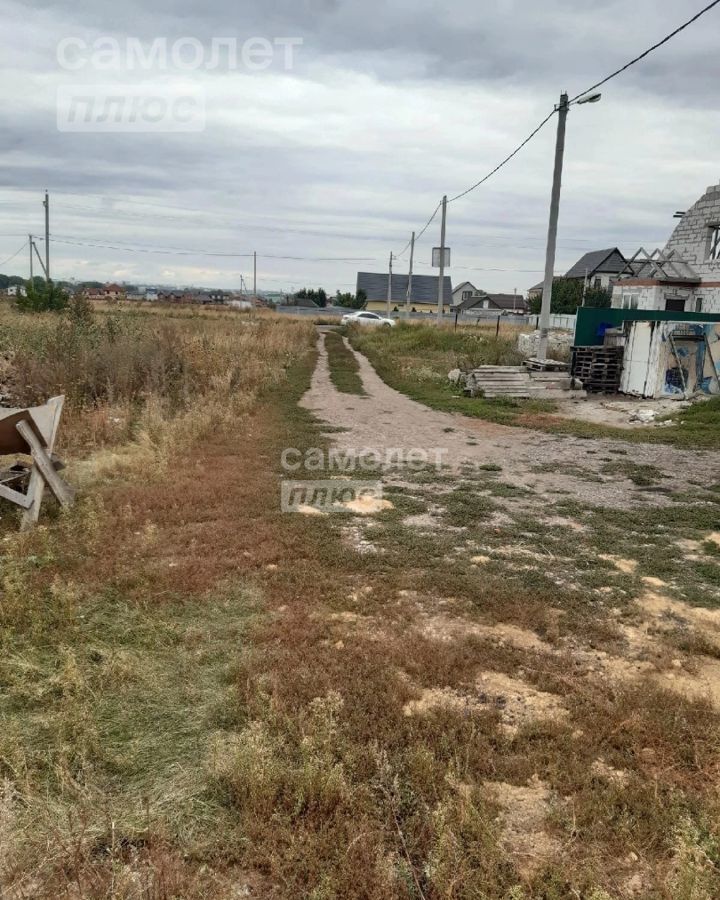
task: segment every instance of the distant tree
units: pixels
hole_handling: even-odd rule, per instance
[[[551,314],[574,314],[578,306],[582,305],[584,284],[582,280],[563,278],[554,278],[552,291]],[[531,299],[531,312],[538,315],[541,310],[542,296]]]
[[[20,276],[8,276],[8,285],[25,285],[25,279]]]
[[[47,282],[43,281],[39,284],[28,281],[26,285],[26,292],[24,296],[18,296],[15,301],[18,309],[22,311],[29,312],[59,311],[64,309],[68,306],[69,296],[63,288],[51,281]]]
[[[612,299],[612,287],[606,288],[589,288],[585,293],[583,304],[584,306],[598,308],[610,308]]]
[[[294,294],[295,299],[308,299],[312,301],[319,307],[325,307],[327,304],[327,296],[326,292],[323,288],[311,289],[303,288]]]
[[[365,305],[367,301],[367,296],[364,290],[360,290],[356,295],[349,292],[343,293],[338,290],[335,297],[335,305],[347,308],[358,309],[362,309]]]

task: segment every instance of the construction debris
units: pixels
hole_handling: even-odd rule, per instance
[[[569,331],[564,331],[552,330],[548,336],[548,351],[551,355],[563,357],[568,357],[573,340],[573,334]],[[529,333],[523,333],[518,336],[517,347],[521,354],[526,357],[537,357],[539,349],[540,337],[540,331],[538,330]]]
[[[567,372],[531,370],[524,366],[481,366],[467,374],[464,392],[470,396],[483,396],[489,399],[504,397],[520,399],[569,399],[585,397],[586,393],[580,383],[568,375]]]
[[[64,466],[53,451],[65,398],[61,396],[50,399],[44,406],[28,408],[10,408],[0,409],[0,455],[25,454],[31,456],[32,464],[19,461],[4,470],[0,470],[0,496],[24,510],[21,528],[25,530],[35,524],[38,520],[44,492],[46,485],[62,506],[70,506],[74,500],[74,490],[57,474]]]

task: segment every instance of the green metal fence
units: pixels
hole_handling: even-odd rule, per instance
[[[707,323],[720,322],[720,314],[705,314],[667,311],[651,311],[632,309],[598,308],[582,307],[577,310],[577,319],[575,333],[575,346],[595,346],[603,344],[605,331],[610,328],[617,328],[627,321],[670,321]]]

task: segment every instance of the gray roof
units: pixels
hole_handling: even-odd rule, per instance
[[[508,294],[486,294],[469,298],[454,307],[454,311],[463,312],[473,309],[492,309],[511,310],[515,309],[521,311],[527,308],[528,304],[526,300],[522,295]],[[482,306],[485,302],[489,303],[488,307]]]
[[[496,308],[513,310],[513,308],[522,309],[527,306],[527,302],[522,295],[508,294],[501,294],[489,294],[488,296],[491,302]]]
[[[587,253],[567,271],[565,277],[572,278],[581,278],[590,277],[599,272],[614,274],[619,274],[625,266],[626,260],[617,247]]]
[[[462,311],[473,308],[475,306],[485,299],[487,299],[488,295],[484,294],[476,294],[459,302],[454,306],[454,310],[458,311]]]
[[[412,282],[412,295],[410,299],[411,304],[437,304],[438,296],[438,276],[422,275],[413,275]],[[375,301],[383,301],[387,299],[388,279],[388,274],[358,272],[356,290],[364,290],[368,300]],[[408,283],[408,274],[393,274],[392,279],[392,304],[405,303]],[[444,303],[448,304],[452,303],[452,288],[450,276],[445,276],[443,282]]]

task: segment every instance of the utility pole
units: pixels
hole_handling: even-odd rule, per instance
[[[447,200],[446,194],[442,200],[441,237],[439,268],[438,295],[437,318],[437,325],[441,324],[443,316],[444,298],[444,280],[445,258],[446,224]]]
[[[538,351],[538,357],[541,361],[547,358],[548,333],[551,308],[559,210],[567,117],[570,105],[567,93],[562,92],[557,106],[558,120],[553,181],[547,243],[545,272],[539,328],[540,336]],[[572,102],[580,105],[599,102],[602,95],[594,92]]]
[[[393,254],[391,251],[389,259],[389,266],[388,283],[387,292],[386,311],[386,315],[389,319],[391,311],[392,291],[392,272]]]
[[[253,257],[253,291],[254,299],[257,300],[257,254],[254,250]]]
[[[411,236],[410,249],[410,255],[409,268],[408,281],[405,310],[406,318],[409,318],[409,313],[412,294],[413,265],[414,259],[415,231],[413,231]]]
[[[569,110],[569,99],[567,93],[562,92],[557,110],[558,114],[558,123],[548,232],[544,282],[542,298],[540,324],[540,334],[538,350],[538,357],[541,361],[547,358],[548,335],[552,296],[560,199],[567,115]]]
[[[30,274],[30,281],[31,287],[33,284],[33,239],[32,234],[28,234],[29,242],[29,252]]]
[[[49,238],[49,197],[48,192],[46,189],[43,204],[45,211],[45,273],[48,284],[50,280],[50,261]]]

